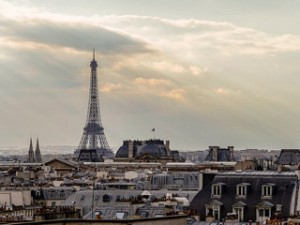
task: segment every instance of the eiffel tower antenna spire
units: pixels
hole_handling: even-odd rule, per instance
[[[100,113],[99,101],[98,96],[97,71],[98,64],[95,58],[95,49],[93,49],[93,59],[90,63],[91,73],[90,81],[89,100],[88,106],[87,117],[86,122],[81,140],[79,145],[77,149],[74,154],[74,158],[75,158],[79,161],[99,161],[99,158],[103,157],[104,158],[113,158],[114,155],[110,148],[104,133],[104,129],[102,125]]]

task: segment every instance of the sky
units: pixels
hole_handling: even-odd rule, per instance
[[[123,140],[158,138],[170,141],[170,148],[176,150],[203,150],[214,144],[222,147],[233,146],[237,149],[257,148],[264,149],[300,148],[300,13],[300,1],[296,0],[161,0],[75,0],[71,1],[53,0],[0,0],[0,146],[28,146],[30,137],[39,138],[41,145],[78,145],[85,125],[88,99],[90,72],[89,64],[92,59],[92,50],[95,49],[98,69],[101,116],[106,137],[111,147],[115,150],[122,145]]]

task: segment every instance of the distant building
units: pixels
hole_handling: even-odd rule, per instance
[[[159,162],[163,163],[170,162],[174,162],[185,161],[181,156],[180,158],[178,151],[170,151],[170,142],[167,140],[165,144],[163,140],[155,139],[151,139],[144,141],[137,140],[131,141],[133,140],[128,140],[124,141],[122,146],[118,150],[115,157],[114,161],[119,162]]]
[[[234,147],[232,146],[228,146],[228,148],[221,148],[218,146],[209,146],[209,152],[206,158],[205,157],[205,161],[220,161],[222,162],[235,161],[234,152]]]
[[[280,150],[275,150],[257,149],[246,149],[244,150],[240,150],[240,155],[242,160],[264,160],[266,159],[276,161],[280,153]]]
[[[174,172],[157,174],[154,174],[151,178],[151,189],[158,190],[162,189],[175,190],[179,190],[177,189],[184,190],[199,190],[200,185],[202,185],[199,183],[203,181],[201,180],[200,182],[199,176],[199,172],[185,172],[178,171]]]
[[[50,166],[49,167],[57,172],[58,176],[62,176],[77,171],[77,166],[69,161],[61,159],[59,159],[55,158],[45,163],[46,166]]]
[[[31,194],[29,190],[2,190],[4,191],[0,191],[0,223],[5,221],[20,221],[24,220],[29,221],[33,219],[33,215],[36,210],[40,208],[40,206],[33,206],[31,198]]]

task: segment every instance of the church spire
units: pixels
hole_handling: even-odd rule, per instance
[[[37,138],[36,148],[35,153],[35,158],[36,162],[41,163],[42,163],[42,159],[39,145],[39,139]]]
[[[29,151],[33,151],[33,149],[32,138],[30,138],[30,142]]]
[[[30,163],[34,163],[35,161],[34,150],[33,152],[32,138],[30,138],[30,144],[28,154],[28,160],[26,160]]]

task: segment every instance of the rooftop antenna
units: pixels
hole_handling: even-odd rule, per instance
[[[93,49],[93,60],[95,60],[95,49]]]

